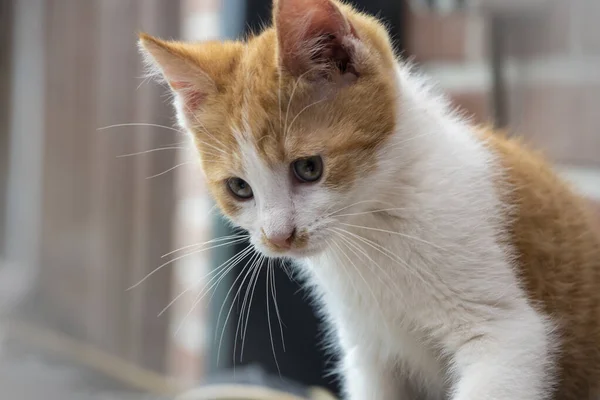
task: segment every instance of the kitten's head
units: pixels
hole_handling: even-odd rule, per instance
[[[273,26],[245,41],[192,43],[167,42],[143,34],[139,43],[149,63],[169,84],[175,95],[175,104],[180,124],[193,135],[210,189],[222,211],[237,225],[249,231],[254,245],[266,254],[302,257],[318,252],[327,241],[334,216],[362,198],[372,198],[370,181],[378,168],[378,151],[394,130],[396,118],[395,60],[387,33],[380,22],[334,0],[278,0],[273,5]]]

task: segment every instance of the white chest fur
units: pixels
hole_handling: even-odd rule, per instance
[[[547,392],[553,345],[550,322],[530,306],[514,272],[510,249],[500,243],[508,215],[500,200],[495,180],[500,170],[491,153],[475,136],[467,125],[445,114],[435,98],[427,98],[401,70],[398,77],[403,92],[400,132],[381,154],[378,175],[354,195],[358,201],[374,201],[391,208],[388,212],[360,213],[339,218],[333,228],[328,251],[307,261],[308,281],[313,284],[335,331],[344,359],[342,366],[348,398],[382,400],[413,398],[415,385],[423,390],[427,399],[450,398],[457,400],[542,399]],[[405,145],[407,132],[412,132],[410,145]]]

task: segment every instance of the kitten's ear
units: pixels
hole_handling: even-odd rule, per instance
[[[189,44],[161,40],[143,33],[139,37],[139,47],[149,69],[149,74],[164,79],[175,93],[181,96],[186,107],[192,110],[200,107],[205,98],[216,90],[215,83],[202,67],[200,61],[195,55],[193,50]]]
[[[139,46],[150,70],[150,75],[157,75],[165,80],[176,94],[181,97],[185,106],[192,111],[200,107],[209,96],[216,93],[223,87],[229,84],[232,76],[242,54],[243,46],[240,42],[218,42],[188,43],[172,41],[166,41],[141,33],[139,39]]]
[[[349,21],[335,3],[330,0],[275,0],[273,4],[273,17],[276,26],[279,50],[279,56],[282,66],[295,76],[299,76],[303,74],[310,76],[313,71],[321,75],[325,74],[329,76],[334,72],[349,79],[358,76],[353,60],[353,44],[358,40],[356,32]]]

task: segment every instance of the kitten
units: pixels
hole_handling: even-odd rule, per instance
[[[192,43],[168,42],[141,34],[140,45],[150,65],[173,89],[178,121],[194,138],[212,195],[233,223],[249,231],[254,247],[268,256],[293,258],[322,305],[342,355],[340,370],[348,400],[435,399],[470,400],[584,399],[600,393],[600,240],[584,202],[550,170],[544,161],[515,141],[473,127],[395,56],[383,24],[334,0],[280,0],[274,4],[274,26],[244,41]]]

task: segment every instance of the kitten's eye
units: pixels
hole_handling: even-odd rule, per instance
[[[321,156],[313,156],[299,159],[293,162],[292,166],[295,175],[301,182],[305,182],[309,183],[318,181],[322,175],[323,169],[323,164]]]
[[[249,199],[253,197],[253,193],[252,189],[248,183],[242,179],[234,177],[235,178],[229,178],[226,182],[228,188],[233,195],[238,198],[244,200]]]

